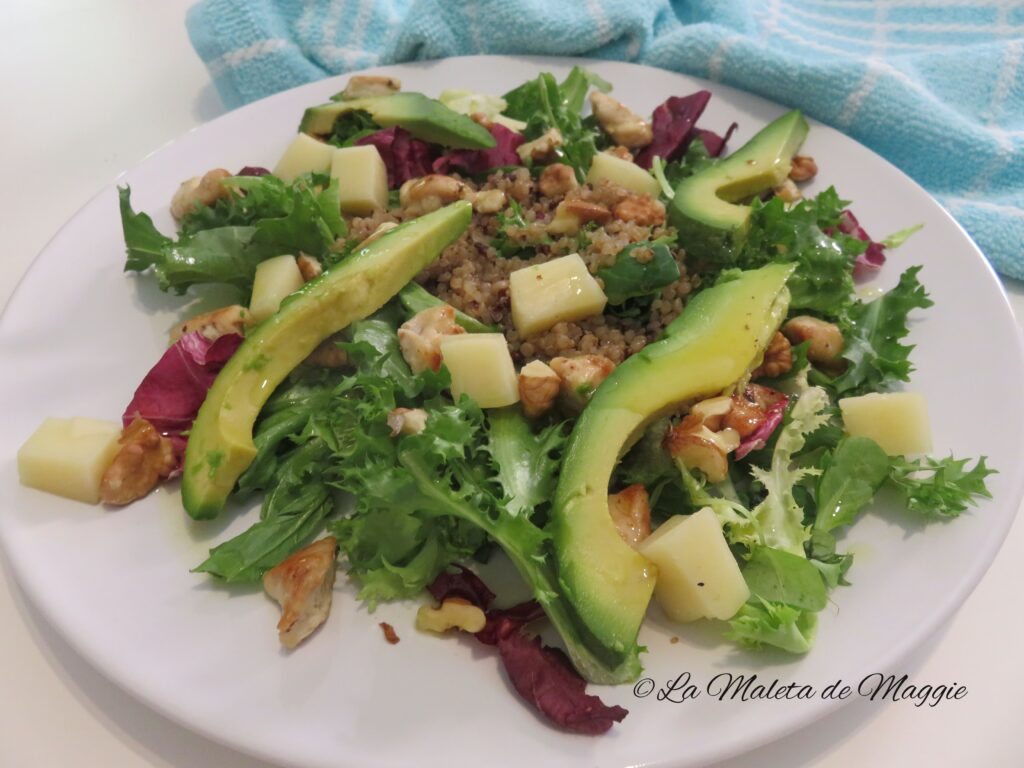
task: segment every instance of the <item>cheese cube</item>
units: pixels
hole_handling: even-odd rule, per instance
[[[658,574],[654,596],[664,612],[672,621],[687,622],[701,618],[726,619],[732,618],[749,597],[750,593],[739,567],[729,548],[716,515],[708,506],[691,515],[672,517],[639,545],[638,551],[657,566]]]
[[[258,323],[277,312],[283,299],[304,285],[304,280],[294,257],[288,254],[268,259],[258,264],[254,277],[253,290],[249,308],[253,321]]]
[[[330,170],[334,154],[335,147],[301,132],[295,137],[282,156],[272,174],[286,182],[291,183],[302,174],[315,172],[322,173]]]
[[[541,264],[522,268],[511,273],[509,279],[509,290],[512,318],[516,328],[521,336],[526,337],[548,330],[558,322],[579,320],[603,312],[607,299],[602,289],[578,254],[572,254]]]
[[[502,333],[444,335],[440,343],[443,364],[447,367],[451,375],[451,394],[456,401],[463,394],[467,394],[482,408],[504,407],[519,401],[518,379],[507,343]]]
[[[119,450],[118,440],[121,434],[120,423],[81,418],[63,419],[47,418],[18,451],[17,463],[20,482],[26,486],[69,498],[94,504],[100,500],[100,485],[103,474]]]
[[[338,179],[339,185],[340,208],[343,213],[361,216],[372,214],[376,209],[387,209],[388,192],[387,169],[376,147],[372,146],[354,146],[335,149],[331,167],[331,177]]]
[[[926,400],[922,394],[907,392],[874,393],[856,397],[840,399],[839,404],[846,432],[850,435],[872,438],[888,455],[901,455],[927,453],[932,450],[932,440]]]
[[[603,179],[634,192],[641,194],[646,193],[657,199],[662,190],[659,183],[644,169],[632,162],[615,156],[606,152],[596,153],[586,177],[587,183],[594,184]]]

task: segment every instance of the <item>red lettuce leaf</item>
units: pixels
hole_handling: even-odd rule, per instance
[[[660,156],[665,162],[681,157],[697,134],[693,127],[704,110],[711,96],[710,91],[702,90],[685,97],[671,97],[655,109],[652,116],[653,141],[636,156],[635,163],[646,169],[651,169],[654,156]]]
[[[454,597],[462,598],[486,611],[496,596],[473,571],[456,563],[454,567],[459,571],[454,573],[446,571],[439,574],[427,589],[436,601],[440,603],[449,598]]]
[[[841,212],[838,229],[843,233],[868,243],[867,249],[856,257],[854,264],[853,275],[857,280],[865,279],[882,268],[886,260],[883,245],[873,240],[864,229],[851,211],[847,209]]]
[[[591,735],[604,733],[628,714],[627,710],[619,706],[607,706],[596,696],[585,693],[586,684],[562,651],[541,645],[539,637],[527,637],[522,631],[512,631],[499,638],[498,647],[503,664],[514,687],[521,696],[547,718],[570,731]]]
[[[521,160],[515,149],[525,141],[525,136],[495,122],[488,128],[496,141],[496,146],[490,149],[478,150],[452,150],[438,157],[433,163],[433,171],[437,173],[448,173],[453,168],[472,175],[480,174],[497,167],[521,164]]]
[[[782,423],[788,403],[789,397],[784,397],[767,407],[765,420],[749,435],[741,441],[734,454],[736,459],[742,459],[752,451],[764,448],[774,431]]]
[[[476,633],[476,638],[481,642],[488,645],[497,645],[502,637],[508,634],[520,631],[528,624],[544,617],[544,610],[536,600],[529,600],[506,609],[493,609],[486,612],[487,623],[483,629]]]
[[[211,341],[198,331],[185,335],[169,348],[143,379],[121,418],[126,428],[136,417],[148,420],[158,432],[171,439],[179,456],[184,453],[185,439],[184,433],[189,430],[218,373],[242,342],[242,336],[235,334],[225,335]]]
[[[608,707],[596,696],[585,694],[586,682],[573,667],[564,653],[560,650],[542,645],[539,636],[530,637],[524,631],[526,625],[543,617],[545,612],[537,601],[529,600],[506,609],[488,609],[495,595],[474,572],[458,565],[459,573],[442,572],[427,589],[437,601],[459,596],[486,611],[487,623],[475,636],[482,644],[497,646],[506,673],[516,691],[544,717],[567,730],[588,735],[603,734],[628,714],[627,710],[619,706]]]
[[[718,157],[724,149],[726,144],[733,133],[738,127],[738,123],[733,122],[722,137],[712,131],[703,129],[695,129],[696,134],[703,142],[708,152],[711,157]]]
[[[356,140],[356,145],[371,145],[377,148],[387,168],[389,189],[396,189],[409,179],[421,177],[430,173],[435,151],[429,143],[413,138],[411,134],[398,126],[392,127],[373,133]]]

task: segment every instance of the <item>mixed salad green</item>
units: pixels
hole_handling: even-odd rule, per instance
[[[326,531],[336,538],[348,573],[367,605],[416,597],[458,566],[486,560],[500,550],[512,560],[585,677],[608,680],[628,652],[597,639],[575,588],[569,588],[553,528],[575,415],[557,411],[529,420],[518,405],[483,409],[470,396],[451,397],[449,369],[413,371],[400,350],[398,332],[402,324],[441,301],[413,282],[363,317],[347,325],[337,343],[350,363],[344,371],[301,365],[289,373],[261,410],[253,437],[255,452],[230,495],[241,502],[261,497],[260,517],[247,531],[214,547],[196,570],[229,583],[259,583],[266,572]],[[906,336],[915,312],[932,306],[915,267],[904,271],[894,289],[872,298],[857,298],[855,279],[880,268],[886,250],[901,245],[909,230],[875,242],[869,237],[832,187],[812,197],[789,203],[766,187],[733,202],[750,209],[742,234],[685,265],[700,281],[699,297],[774,263],[791,265],[786,315],[776,318],[771,333],[789,316],[809,316],[836,326],[842,334],[842,355],[826,366],[808,359],[809,342],[793,345],[791,368],[775,376],[762,372],[756,383],[778,394],[771,422],[730,458],[726,475],[716,479],[664,447],[694,399],[647,419],[616,464],[608,493],[639,484],[647,491],[652,525],[708,507],[714,511],[750,594],[729,622],[724,636],[747,648],[770,646],[799,654],[812,648],[817,617],[834,589],[846,584],[854,558],[836,541],[885,488],[912,514],[931,520],[957,517],[986,492],[986,460],[888,455],[874,439],[845,430],[839,399],[897,389],[913,372]],[[366,252],[339,211],[339,180],[323,172],[304,173],[289,182],[257,168],[224,181],[232,193],[188,212],[175,238],[161,234],[146,214],[133,211],[127,189],[120,191],[128,270],[151,273],[165,290],[184,291],[203,282],[232,285],[247,304],[258,264],[273,256],[302,253],[318,259],[326,274]],[[562,140],[551,160],[569,165],[584,183],[596,154],[615,144],[608,132],[584,109],[588,92],[612,87],[594,74],[576,67],[563,82],[544,72],[500,99],[468,99],[522,127],[517,131],[495,122],[493,147],[436,147],[426,162],[413,139],[393,129],[416,122],[382,124],[371,110],[340,111],[321,139],[342,148],[370,142],[386,157],[392,204],[398,185],[427,171],[444,151],[444,168],[473,177],[524,164],[537,176],[546,164],[522,159],[504,141],[530,142],[557,128]],[[645,157],[667,205],[682,183],[720,167],[725,138],[695,127],[706,98],[684,97],[658,108]],[[598,273],[611,312],[643,314],[661,290],[681,278],[671,241],[633,243]],[[604,730],[625,711],[580,715],[593,702],[540,700],[512,669],[528,650],[521,624],[477,599],[519,691],[559,724],[588,733]],[[514,200],[499,213],[499,251],[513,253],[520,247],[502,232],[526,223]],[[427,413],[422,431],[395,435],[388,416],[405,407]],[[764,353],[763,345],[746,376],[704,397],[742,393]],[[495,329],[462,314],[459,323],[472,334]],[[640,247],[649,254],[642,262],[630,253]]]

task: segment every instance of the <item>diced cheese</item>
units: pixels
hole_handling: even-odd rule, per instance
[[[846,432],[850,435],[872,438],[888,455],[903,455],[925,453],[932,451],[932,440],[926,400],[922,394],[907,392],[874,393],[856,397],[840,399],[839,404]]]
[[[288,254],[268,259],[257,265],[254,279],[252,296],[249,309],[254,322],[260,322],[276,312],[279,308],[283,299],[303,286],[305,281],[294,257]]]
[[[471,334],[445,335],[441,340],[442,361],[451,374],[451,390],[453,398],[457,400],[462,394],[467,394],[482,408],[504,407],[519,401],[518,379],[507,343],[502,333],[477,333]]]
[[[120,423],[81,418],[63,419],[47,418],[18,451],[17,463],[20,482],[26,486],[69,498],[94,504],[100,500],[100,485],[103,474],[119,450],[118,440],[121,433]]]
[[[638,551],[657,566],[658,573],[654,597],[667,616],[673,621],[686,622],[701,618],[730,619],[749,598],[750,593],[737,563],[728,546],[718,519],[710,508],[706,507],[691,515],[672,517],[639,545]]]
[[[336,147],[320,141],[304,133],[299,133],[293,140],[284,153],[273,170],[273,174],[286,182],[291,183],[299,176],[306,173],[323,173],[330,170]]]
[[[577,320],[602,313],[607,301],[605,294],[578,254],[572,254],[541,264],[522,268],[511,273],[509,279],[509,290],[512,318],[516,328],[521,336],[526,337],[548,330],[558,322]]]
[[[640,194],[646,193],[655,198],[659,196],[661,189],[659,183],[644,169],[634,163],[606,152],[600,152],[595,155],[586,178],[587,183],[593,184],[603,179],[607,180],[614,184]]]
[[[378,209],[386,209],[388,201],[387,169],[376,147],[367,145],[339,148],[334,150],[331,168],[331,176],[339,181],[340,208],[343,213],[361,216],[369,215]]]

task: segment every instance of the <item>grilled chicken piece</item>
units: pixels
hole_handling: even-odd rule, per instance
[[[329,614],[336,571],[337,541],[332,535],[313,543],[291,555],[264,575],[263,582],[266,592],[280,604],[282,609],[281,619],[277,625],[281,642],[286,648],[293,649],[325,621]]]

